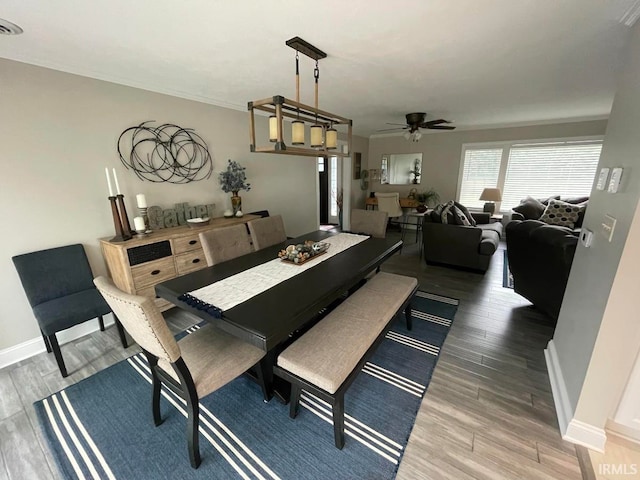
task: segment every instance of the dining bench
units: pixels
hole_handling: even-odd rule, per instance
[[[344,394],[387,333],[396,315],[405,312],[407,328],[411,330],[411,300],[419,285],[416,278],[382,272],[374,276],[280,354],[274,367],[274,374],[292,383],[289,417],[297,417],[301,393],[303,389],[331,404],[333,417],[335,446],[341,450],[344,445]]]

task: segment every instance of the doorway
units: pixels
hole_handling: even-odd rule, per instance
[[[319,200],[318,204],[319,212],[320,228],[327,230],[339,226],[340,222],[340,212],[342,205],[342,190],[341,159],[335,155],[328,157],[317,157],[317,163],[319,190]]]

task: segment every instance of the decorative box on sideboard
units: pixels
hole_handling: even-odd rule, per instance
[[[172,278],[205,268],[207,264],[199,237],[200,232],[248,222],[261,217],[254,215],[247,215],[240,218],[213,218],[208,225],[195,228],[183,226],[162,229],[127,241],[113,242],[108,239],[100,239],[102,252],[110,275],[116,286],[126,292],[134,294],[152,297],[161,310],[166,310],[174,305],[155,296],[155,285]]]

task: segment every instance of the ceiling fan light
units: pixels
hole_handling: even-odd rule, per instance
[[[305,141],[305,133],[304,122],[300,120],[294,120],[292,123],[292,145],[304,145]]]
[[[404,140],[409,140],[411,136],[411,135],[408,131],[404,133],[403,136],[406,139]]]
[[[313,148],[321,148],[323,143],[323,127],[317,124],[310,127],[310,146]]]
[[[418,131],[414,133],[414,137],[413,140],[414,142],[418,142],[421,138],[422,137],[422,133]]]
[[[277,118],[274,114],[269,117],[269,141],[272,142],[276,142],[277,140]]]
[[[337,139],[338,135],[337,130],[333,128],[329,128],[326,132],[326,148],[329,149],[336,149],[337,147]]]

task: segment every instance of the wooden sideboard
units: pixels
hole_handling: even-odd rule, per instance
[[[137,236],[125,242],[113,242],[108,239],[100,239],[102,252],[110,275],[117,287],[128,293],[152,297],[162,311],[174,306],[165,300],[156,297],[155,285],[166,280],[204,268],[207,264],[198,233],[210,230],[248,222],[262,217],[255,215],[246,215],[240,218],[213,218],[209,225],[193,228],[186,225],[172,228],[161,229],[141,237]]]
[[[399,203],[402,208],[413,208],[417,207],[420,203],[416,199],[408,198],[399,198]],[[366,197],[365,208],[374,207],[378,205],[377,198],[373,197]]]

